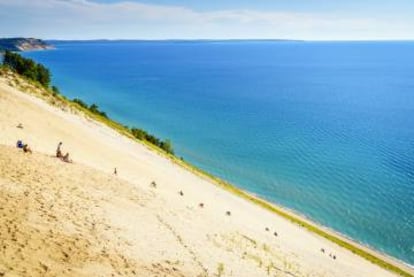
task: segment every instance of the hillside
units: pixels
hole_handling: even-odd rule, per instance
[[[351,276],[376,276],[389,277],[397,275],[374,264],[293,222],[223,189],[211,180],[193,172],[164,156],[94,120],[39,86],[30,83],[10,71],[4,70],[0,75],[0,217],[2,224],[0,228],[0,276],[201,276],[247,276],[292,276],[296,277]],[[62,152],[69,153],[73,163],[66,163],[55,157],[56,146],[63,141]],[[27,143],[34,152],[30,155],[15,147],[17,139]],[[413,276],[407,272],[404,276]]]
[[[33,38],[0,38],[0,51],[6,51],[4,50],[15,51],[19,51],[38,50],[42,50],[54,48],[49,44],[42,40]]]

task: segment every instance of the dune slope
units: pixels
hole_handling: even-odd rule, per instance
[[[0,76],[0,162],[0,276],[262,276],[396,276],[391,273],[277,215],[223,190],[209,181],[192,173],[143,146],[84,116],[50,105],[38,98],[20,91],[24,81],[20,80],[19,90],[16,82]],[[59,140],[63,142],[63,152],[70,152],[74,164],[64,163],[53,156]],[[14,146],[18,138],[28,143],[33,150],[34,154],[25,154]],[[112,174],[115,166],[119,174]],[[24,128],[16,128],[20,122]]]

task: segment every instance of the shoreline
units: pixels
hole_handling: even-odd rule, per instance
[[[284,207],[261,198],[220,179],[182,160],[175,156],[165,153],[151,144],[144,141],[139,141],[139,143],[162,158],[165,158],[187,171],[228,192],[261,208],[279,216],[297,225],[313,234],[326,239],[349,251],[356,252],[356,254],[369,261],[393,272],[399,273],[403,276],[413,276],[413,268],[401,261],[362,244],[351,239],[336,231],[314,222],[306,217]],[[98,120],[89,114],[85,115],[100,124],[121,135],[126,139],[131,139],[131,136],[119,129],[106,123],[105,120]],[[44,101],[41,97],[19,90],[23,93]],[[111,121],[114,125],[121,126],[121,124]],[[76,109],[76,106],[66,103],[71,107]],[[138,142],[133,138],[131,142]],[[79,111],[85,114],[84,109]],[[408,271],[404,275],[404,270]],[[53,106],[50,103],[44,103]]]
[[[189,170],[210,181],[216,185],[233,193],[236,191],[236,195],[245,199],[263,208],[275,213],[309,231],[327,239],[352,252],[352,253],[356,253],[348,247],[343,246],[337,242],[342,241],[363,252],[366,252],[381,261],[382,260],[400,269],[407,271],[407,275],[403,273],[399,275],[406,276],[414,276],[414,265],[410,264],[378,250],[369,245],[364,244],[335,230],[316,222],[302,214],[296,211],[264,199],[252,193],[241,189],[234,185],[189,164],[180,160],[175,157],[177,159],[175,162]],[[356,254],[375,264],[372,260],[358,254]],[[321,235],[320,231],[321,231],[329,236]],[[329,239],[331,235],[335,240]],[[305,222],[305,226],[301,224]]]
[[[253,203],[282,217],[315,234],[331,241],[351,252],[355,253],[351,248],[345,247],[337,242],[342,241],[350,245],[358,250],[366,252],[375,259],[382,260],[392,265],[398,271],[402,269],[401,273],[396,273],[402,276],[414,276],[414,265],[410,264],[378,250],[369,245],[364,244],[335,230],[316,222],[302,214],[296,211],[264,199],[259,196],[239,188],[235,185],[219,178],[212,174],[207,172],[176,156],[162,151],[147,141],[139,140],[137,141],[144,145],[149,149],[159,155],[172,161],[176,164],[219,187]],[[375,264],[377,263],[359,254],[356,254]],[[328,235],[321,235],[320,231]],[[403,272],[407,270],[407,274]],[[307,227],[308,224],[311,228]],[[393,272],[395,270],[389,270]]]

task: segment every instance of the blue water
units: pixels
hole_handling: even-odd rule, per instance
[[[68,98],[78,97],[89,103],[96,103],[114,119],[128,125],[141,127],[161,138],[171,138],[177,154],[193,164],[261,197],[285,206],[350,237],[414,265],[414,42],[94,42],[87,43],[56,43],[57,50],[24,53],[51,68],[54,82]]]

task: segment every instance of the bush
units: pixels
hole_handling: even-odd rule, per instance
[[[60,91],[58,87],[54,86],[51,87],[51,88],[54,93],[59,94],[60,94]]]
[[[108,118],[108,117],[105,112],[99,110],[99,107],[95,104],[91,104],[89,108],[88,109],[93,113],[99,115],[103,117]]]
[[[88,109],[88,105],[84,102],[81,100],[77,98],[76,98],[71,101],[77,104],[86,109]]]
[[[168,140],[163,141],[156,137],[148,133],[144,130],[137,128],[131,128],[131,134],[136,138],[140,140],[145,140],[158,147],[166,152],[170,154],[174,154],[173,148],[170,140],[166,139]]]
[[[57,97],[55,96],[60,95],[60,90],[57,88],[59,87],[53,86],[51,87],[53,96]]]
[[[20,55],[9,51],[5,51],[3,61],[3,65],[7,66],[19,74],[31,80],[36,81],[42,85],[43,87],[48,88],[50,84],[51,77],[50,72],[47,68],[42,65],[37,63],[30,59],[24,58]]]
[[[88,110],[93,113],[101,116],[105,118],[108,118],[107,114],[104,112],[99,110],[99,108],[96,104],[92,104],[89,106],[83,101],[77,98],[75,98],[71,101],[79,105],[83,108]]]

